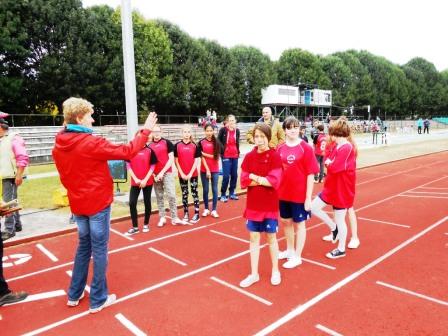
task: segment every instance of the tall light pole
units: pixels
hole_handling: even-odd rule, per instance
[[[126,105],[126,113],[127,131],[128,141],[130,141],[134,136],[138,129],[137,108],[135,73],[134,48],[133,37],[132,10],[130,0],[121,0],[122,7],[121,9],[122,31],[123,54],[124,68],[125,91]]]

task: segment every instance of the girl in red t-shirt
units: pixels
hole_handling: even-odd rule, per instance
[[[268,144],[271,138],[271,128],[265,124],[257,123],[254,129],[254,139],[256,147],[244,157],[241,167],[241,188],[248,188],[246,207],[243,217],[247,219],[247,227],[250,232],[250,248],[251,274],[239,283],[241,287],[248,287],[259,281],[258,266],[259,259],[260,237],[261,232],[266,232],[267,236],[272,264],[271,285],[277,285],[281,283],[281,276],[278,267],[278,246],[276,235],[278,228],[278,217],[279,207],[277,191],[280,183],[282,172],[282,165],[280,157],[274,149],[270,149]]]
[[[337,248],[325,255],[329,258],[340,258],[345,256],[345,247],[347,235],[347,228],[345,218],[348,209],[353,206],[355,193],[356,173],[356,149],[348,140],[351,133],[347,120],[344,118],[340,118],[329,126],[329,135],[336,145],[325,161],[327,168],[327,174],[322,192],[313,200],[312,207],[312,213],[324,221],[330,228],[332,232],[332,241],[340,240]],[[334,214],[334,221],[322,210],[328,204],[333,206]]]
[[[183,220],[186,222],[190,221],[192,224],[196,223],[200,220],[199,213],[198,180],[198,169],[200,162],[201,153],[198,146],[194,142],[191,133],[191,127],[187,125],[182,128],[182,140],[177,143],[174,148],[174,153],[175,161],[178,172],[179,180],[182,192],[182,200],[184,211],[184,215]],[[191,220],[189,220],[188,205],[188,182],[190,182],[190,189],[193,197],[195,213]]]
[[[202,154],[201,175],[201,179],[203,190],[203,194],[204,210],[201,216],[205,217],[210,214],[215,218],[219,217],[217,212],[218,190],[219,168],[220,145],[214,134],[214,126],[210,123],[205,125],[204,129],[206,137],[199,141],[198,146]],[[211,214],[209,209],[209,181],[211,182],[212,196],[212,209]]]

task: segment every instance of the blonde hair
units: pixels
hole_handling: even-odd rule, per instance
[[[85,114],[93,112],[93,105],[88,101],[84,99],[80,98],[71,97],[63,102],[63,106],[64,124],[78,124],[77,117],[82,118]]]

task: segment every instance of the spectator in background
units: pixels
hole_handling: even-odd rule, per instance
[[[417,125],[418,134],[422,134],[423,121],[422,118],[419,118],[416,123]]]
[[[0,175],[2,179],[2,196],[4,201],[7,202],[17,199],[17,192],[18,188],[22,183],[25,169],[29,163],[29,158],[26,151],[24,139],[17,134],[17,133],[9,131],[9,126],[7,121],[0,117]],[[5,217],[5,230],[2,234],[2,240],[6,240],[12,237],[14,237],[16,232],[22,231],[22,225],[19,212],[17,211]]]
[[[280,144],[284,143],[285,139],[285,134],[280,123],[278,119],[277,119],[272,116],[272,111],[270,107],[264,107],[262,111],[262,117],[258,121],[258,123],[264,123],[271,128],[271,139],[269,143],[269,148],[276,148]],[[247,132],[246,139],[249,144],[254,144],[254,133],[255,125]]]
[[[423,122],[424,129],[423,130],[423,134],[427,133],[428,134],[429,134],[429,130],[430,122],[427,117],[426,119],[425,117],[425,120]]]
[[[306,135],[306,127],[305,125],[301,125],[300,128],[299,138],[306,142],[307,144],[308,142],[308,137]]]

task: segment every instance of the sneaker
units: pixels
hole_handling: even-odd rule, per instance
[[[9,239],[15,236],[15,232],[3,231],[5,232],[1,232],[1,239],[4,241]]]
[[[275,271],[277,272],[273,272],[271,276],[271,284],[275,286],[280,284],[281,282],[281,275],[279,271]]]
[[[143,229],[142,232],[146,233],[150,231],[149,225],[143,225]]]
[[[91,313],[95,313],[99,312],[103,309],[113,304],[116,300],[116,295],[114,294],[110,294],[112,295],[108,295],[107,299],[101,306],[94,308],[90,308],[89,311]]]
[[[326,254],[326,258],[327,257],[331,259],[335,259],[343,257],[345,257],[346,254],[344,250],[344,253],[337,249],[334,249],[334,250]]]
[[[15,228],[15,232],[21,232],[22,230],[22,225],[21,224],[17,225],[16,223]]]
[[[332,242],[333,234],[331,233],[327,235],[322,237],[322,240],[330,242],[331,240]]]
[[[160,217],[159,221],[157,225],[158,227],[162,227],[164,226],[166,222],[166,218],[164,217]]]
[[[139,232],[139,230],[140,229],[136,228],[132,227],[134,228],[129,229],[125,234],[131,236],[129,235],[133,235]]]
[[[67,302],[67,306],[71,307],[75,307],[79,305],[80,299],[81,301],[84,297],[84,293],[85,295],[84,291],[83,291],[80,297],[76,300],[70,300],[70,298]]]
[[[359,239],[357,239],[351,238],[349,244],[348,243],[348,248],[353,249],[355,249],[359,247],[360,243]]]
[[[207,209],[205,209],[202,214],[202,217],[208,217],[206,216],[210,215],[210,211]]]
[[[302,259],[296,256],[293,257],[288,259],[288,261],[283,264],[283,268],[290,269],[294,268],[302,264]]]
[[[186,213],[183,218],[183,221],[188,223],[189,221],[189,217],[188,213]]]
[[[214,210],[211,212],[211,216],[215,218],[219,218],[219,215],[216,210]]]
[[[226,196],[221,196],[220,199],[220,201],[225,203],[226,201],[227,203],[228,199]]]
[[[314,182],[315,184],[320,183],[316,180],[314,180]]]
[[[190,219],[190,223],[194,224],[198,222],[200,219],[199,213],[195,213],[191,220]]]
[[[335,243],[338,239],[338,229],[336,226],[335,230],[332,231],[332,243]]]
[[[188,225],[188,222],[184,222],[186,221],[179,219],[181,218],[176,218],[174,219],[173,219],[171,223],[173,224],[171,225]]]
[[[250,275],[245,278],[245,279],[240,282],[240,287],[245,288],[249,287],[255,283],[259,281],[259,275],[254,275],[250,274]]]
[[[28,293],[22,291],[20,292],[10,292],[0,297],[0,306],[2,306],[5,304],[10,304],[18,302],[23,300],[27,298],[28,297]]]
[[[280,251],[278,254],[278,259],[280,260],[292,258],[294,255],[294,251],[286,250],[284,251]]]
[[[232,200],[239,200],[239,197],[235,194],[231,194],[229,198]]]

